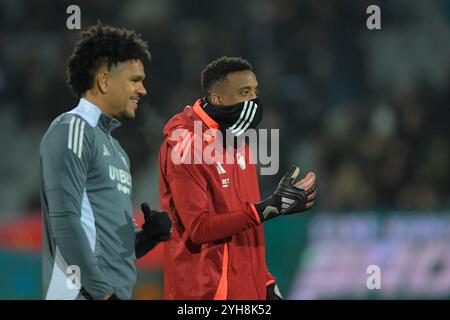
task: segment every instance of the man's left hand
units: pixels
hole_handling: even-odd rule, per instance
[[[172,229],[172,223],[167,213],[153,210],[151,210],[150,206],[146,203],[141,203],[141,209],[144,215],[145,222],[142,226],[143,231],[145,235],[149,238],[153,239],[160,242],[169,240]]]

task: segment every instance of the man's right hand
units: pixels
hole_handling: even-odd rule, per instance
[[[292,166],[290,170],[286,173],[280,182],[274,194],[263,201],[254,205],[259,215],[262,222],[272,219],[281,215],[292,214],[306,211],[312,207],[316,198],[316,193],[317,183],[315,174],[313,172],[309,172],[306,177],[300,180],[300,170],[298,166]]]

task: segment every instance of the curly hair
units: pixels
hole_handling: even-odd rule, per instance
[[[133,31],[125,29],[120,29],[109,26],[103,26],[99,20],[98,23],[80,34],[80,38],[68,60],[67,73],[67,83],[75,95],[80,98],[82,94],[92,87],[96,72],[103,63],[106,63],[108,69],[117,64],[129,60],[141,60],[143,63],[146,59],[151,60],[151,55],[147,43],[142,40],[140,36]]]
[[[202,72],[201,77],[201,86],[204,93],[206,97],[210,96],[212,88],[219,82],[223,81],[229,73],[240,71],[244,71],[248,70],[253,71],[252,66],[248,61],[240,57],[231,57],[223,56],[213,61],[206,66]]]

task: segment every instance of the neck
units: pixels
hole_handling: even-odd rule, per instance
[[[102,112],[112,117],[114,117],[113,116],[106,106],[106,104],[104,100],[96,94],[89,91],[81,98],[83,98],[97,106]]]

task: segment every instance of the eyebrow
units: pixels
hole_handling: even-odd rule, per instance
[[[240,91],[247,89],[251,89],[253,87],[249,86],[245,86],[240,88],[237,90]],[[254,88],[258,89],[258,85]]]
[[[134,75],[130,77],[130,79],[137,80],[141,80],[145,79],[145,75]]]

